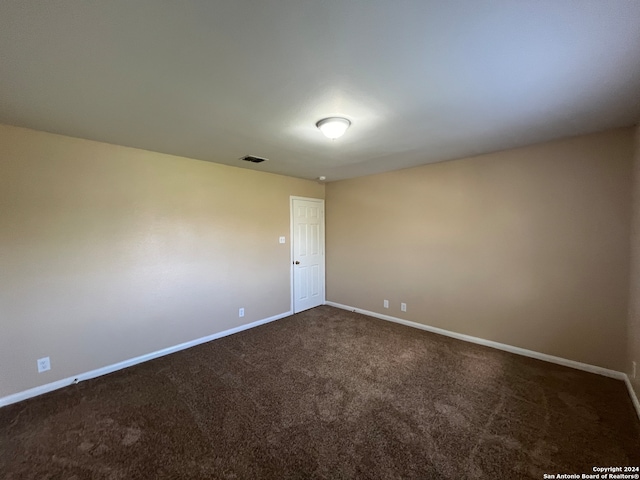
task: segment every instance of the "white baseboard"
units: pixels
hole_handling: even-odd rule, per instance
[[[117,363],[50,383],[13,394],[0,398],[0,407],[8,405],[65,387],[75,383],[111,373],[125,368],[182,350],[204,343],[262,325],[292,315],[291,311],[283,313],[210,335],[177,345],[143,355]]]
[[[571,360],[497,342],[463,334],[406,320],[353,307],[332,302],[326,302],[326,305],[332,306],[342,309],[352,311],[385,320],[397,323],[454,338],[472,343],[478,344],[509,352],[577,369],[621,380],[627,378],[625,373]]]
[[[626,374],[625,377],[625,382],[627,386],[632,402],[635,408],[639,418],[640,420],[640,402],[632,385],[630,380]]]
[[[458,333],[398,318],[333,302],[328,301],[324,304],[331,306],[404,325],[461,340],[468,342],[482,345],[524,356],[589,372],[624,381],[626,383],[633,404],[640,420],[640,404],[628,377],[625,373],[563,358],[513,346],[476,337]]]

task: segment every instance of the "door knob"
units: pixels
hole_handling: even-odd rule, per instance
[[[293,262],[297,265],[298,265],[301,263],[298,261]]]

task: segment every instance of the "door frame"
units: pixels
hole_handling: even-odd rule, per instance
[[[289,263],[290,269],[290,308],[291,314],[295,314],[295,305],[294,290],[295,286],[294,271],[294,209],[293,211],[294,200],[299,200],[317,202],[321,204],[322,214],[322,248],[323,252],[322,257],[322,280],[323,288],[321,301],[323,305],[326,303],[326,239],[325,230],[326,226],[325,217],[325,200],[323,199],[290,195],[290,259]]]

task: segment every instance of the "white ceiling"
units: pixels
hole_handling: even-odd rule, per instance
[[[521,146],[558,138],[635,124],[640,118],[640,0],[254,0],[202,1],[117,0],[101,1],[3,0],[0,4],[0,122],[79,137],[304,178],[326,177],[330,181]],[[353,126],[339,140],[329,141],[314,127],[317,120],[334,114],[350,118]],[[270,158],[258,166],[237,160],[246,153]]]

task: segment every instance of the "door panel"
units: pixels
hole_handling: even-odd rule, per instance
[[[324,303],[325,264],[324,253],[324,202],[320,200],[309,200],[293,198],[292,202],[293,260],[293,283],[294,313],[320,305]]]

